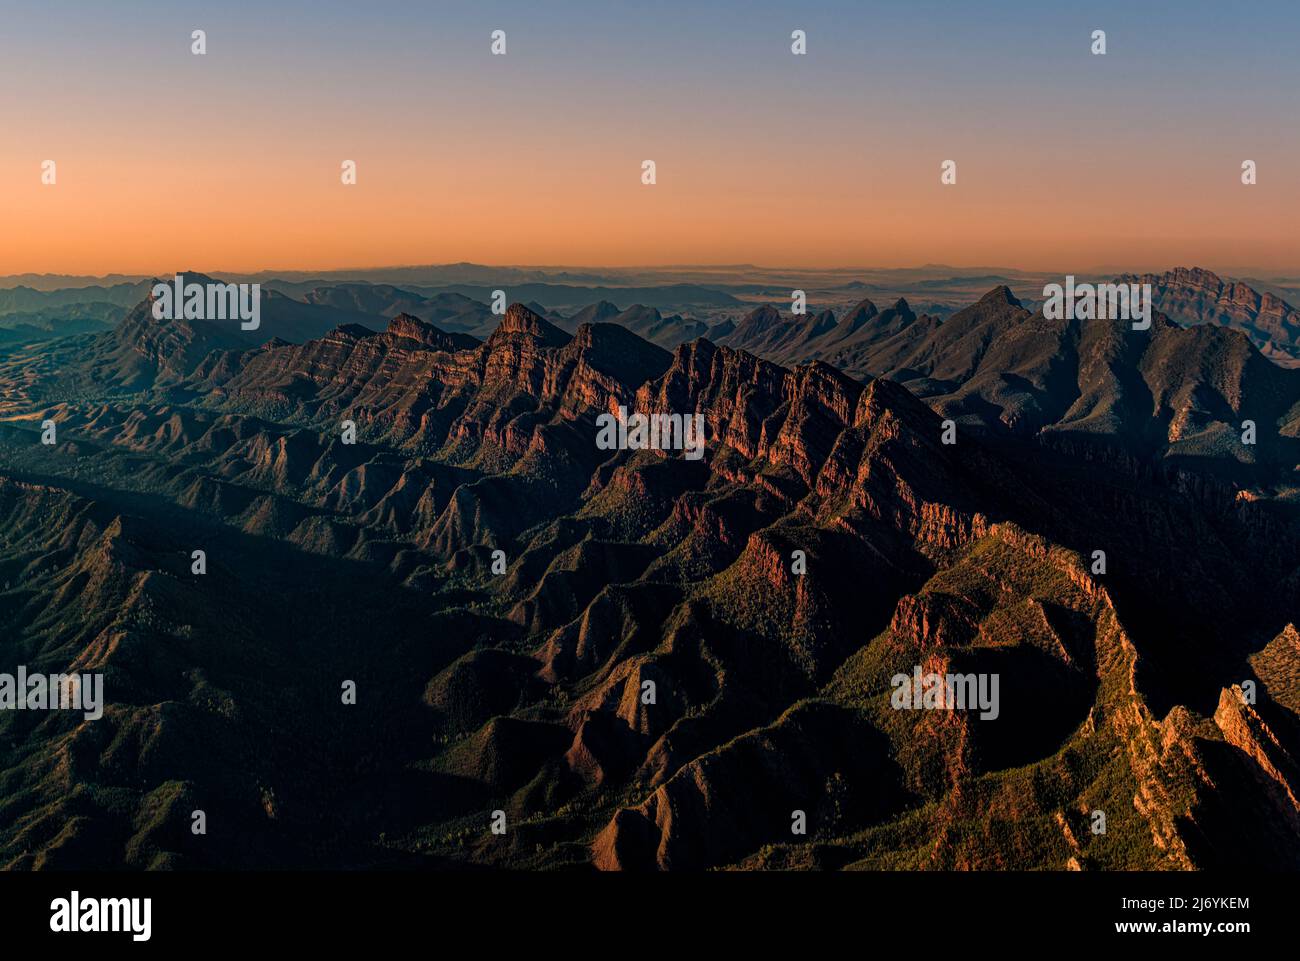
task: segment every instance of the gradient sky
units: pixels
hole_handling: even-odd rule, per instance
[[[787,266],[996,265],[1048,270],[1105,266],[1147,270],[1189,263],[1227,271],[1300,272],[1300,65],[1300,3],[1146,2],[662,2],[331,2],[127,0],[112,3],[2,0],[0,21],[0,274],[318,269],[461,261],[519,264],[621,265],[754,263]],[[944,158],[958,161],[958,185],[941,187],[938,167]],[[1248,157],[1259,164],[1259,185],[1242,187],[1239,164]],[[507,30],[508,56],[489,55],[490,30]],[[809,55],[790,55],[790,31],[807,30]],[[207,30],[208,56],[190,55],[190,31]],[[338,182],[343,159],[358,162],[358,186]],[[657,161],[658,185],[640,185],[641,160]],[[1107,30],[1108,55],[1091,56],[1089,34]],[[57,161],[58,185],[40,185],[40,162]]]

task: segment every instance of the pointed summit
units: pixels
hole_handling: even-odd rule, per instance
[[[562,346],[570,341],[570,336],[522,304],[514,303],[509,306],[499,325],[487,341],[490,346],[505,340],[520,337],[535,341],[538,346],[551,347]]]
[[[1023,306],[1006,284],[993,288],[977,301],[978,305],[991,306],[998,306],[1005,305],[1019,308]]]
[[[863,299],[847,313],[841,323],[847,330],[854,330],[878,315],[878,310],[870,299]]]

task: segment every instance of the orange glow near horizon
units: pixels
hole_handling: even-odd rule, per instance
[[[1279,187],[1241,187],[1233,169],[1210,171],[1199,165],[1145,184],[1120,163],[1118,172],[1093,169],[1075,189],[1017,179],[1017,159],[967,153],[955,186],[940,186],[938,160],[921,170],[903,162],[864,158],[860,169],[840,158],[818,164],[751,161],[749,166],[679,150],[658,152],[658,184],[642,186],[638,156],[614,151],[543,157],[487,151],[473,162],[452,166],[435,154],[354,154],[336,160],[299,144],[293,155],[271,161],[106,157],[87,150],[59,152],[56,186],[41,185],[39,162],[0,169],[8,185],[0,244],[0,275],[26,272],[75,274],[154,273],[186,268],[230,271],[335,269],[455,262],[605,266],[742,263],[797,267],[910,266],[931,262],[1049,270],[1086,265],[1248,265],[1263,270],[1292,271],[1300,261],[1293,211],[1300,209],[1300,197]],[[341,159],[358,161],[358,185],[339,183]]]

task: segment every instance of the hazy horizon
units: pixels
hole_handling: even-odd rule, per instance
[[[435,271],[461,268],[557,274],[556,280],[590,284],[601,277],[559,278],[558,274],[582,272],[608,272],[607,280],[622,279],[633,281],[638,274],[664,274],[664,284],[671,282],[671,276],[703,271],[736,273],[739,281],[748,272],[758,273],[805,272],[809,275],[896,274],[929,272],[937,277],[949,271],[976,276],[983,273],[1037,277],[1073,273],[1081,277],[1104,277],[1128,273],[1159,275],[1180,268],[1208,270],[1223,277],[1283,280],[1300,277],[1300,267],[1276,270],[1254,267],[1229,267],[1200,263],[1178,263],[1125,266],[1116,264],[1035,269],[1003,264],[962,264],[935,263],[891,265],[820,265],[725,263],[665,264],[557,264],[489,263],[462,261],[331,266],[236,268],[199,266],[171,267],[142,271],[111,270],[101,273],[67,273],[55,271],[23,271],[0,275],[0,289],[11,289],[25,279],[64,280],[74,282],[102,281],[123,283],[190,273],[219,277],[270,276],[358,275],[358,282],[379,284],[393,282],[363,279],[360,275],[423,270]]]

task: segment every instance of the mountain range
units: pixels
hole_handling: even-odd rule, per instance
[[[515,302],[499,317],[460,296],[338,284],[295,297],[267,288],[255,337],[220,321],[154,320],[147,295],[110,329],[30,344],[0,355],[0,670],[101,671],[108,705],[99,721],[61,712],[0,712],[0,863],[11,868],[372,867],[602,869],[1188,869],[1231,866],[1300,868],[1300,370],[1281,366],[1296,318],[1275,304],[1179,271],[1155,281],[1157,313],[1147,332],[1118,321],[1050,321],[1001,283],[944,319],[914,312],[905,300],[795,316],[766,305],[720,324],[599,300],[568,316]],[[601,450],[596,419],[620,411],[700,415],[708,443],[700,461],[662,450]],[[893,680],[914,670],[1000,677],[1000,712],[895,709]],[[193,811],[205,811],[209,834],[192,833]],[[57,424],[56,444],[39,443],[45,420]]]

